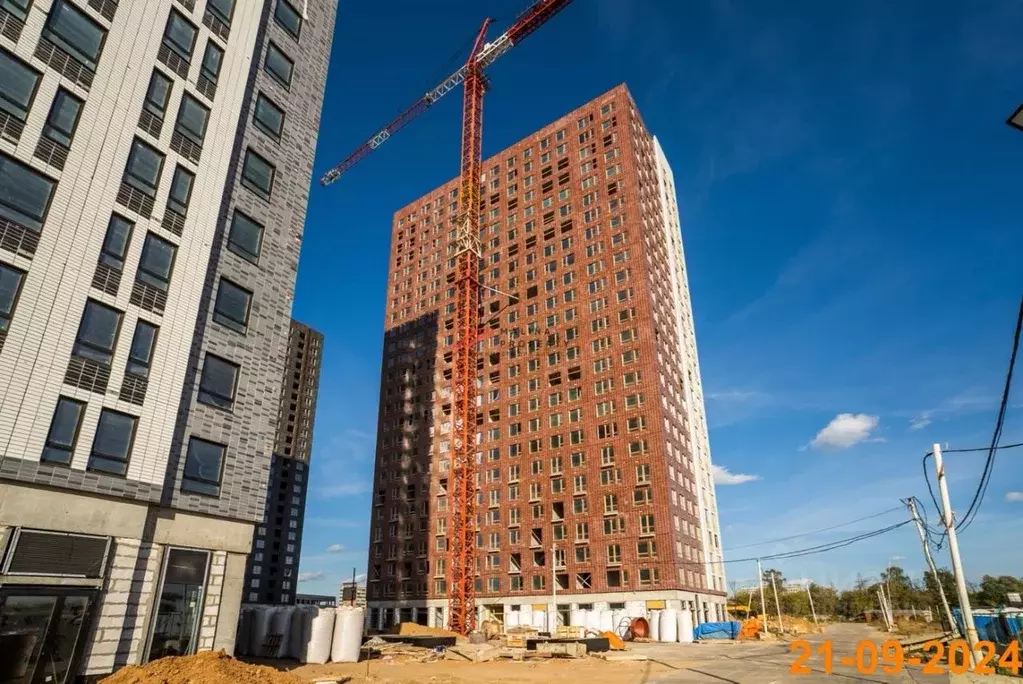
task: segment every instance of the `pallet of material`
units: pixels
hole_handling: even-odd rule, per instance
[[[544,639],[527,639],[526,646],[527,650],[533,651],[537,650],[538,645],[542,643],[578,643],[585,644],[587,652],[604,652],[610,650],[610,644],[608,639],[603,637],[593,637],[595,638],[572,639],[560,639],[556,638]]]
[[[581,639],[585,637],[585,628],[581,626],[558,626],[555,631],[554,638],[563,639]]]

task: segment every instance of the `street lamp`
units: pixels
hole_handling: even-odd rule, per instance
[[[1006,123],[1019,131],[1023,132],[1023,105],[1020,105],[1008,119]]]

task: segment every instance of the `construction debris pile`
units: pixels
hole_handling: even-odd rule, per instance
[[[305,684],[304,680],[292,674],[266,666],[250,664],[232,658],[223,651],[204,651],[194,655],[162,658],[143,666],[129,666],[102,680],[103,684],[237,684],[242,681],[248,684]]]

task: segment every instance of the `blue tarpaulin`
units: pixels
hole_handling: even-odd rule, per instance
[[[979,639],[983,641],[989,641],[1000,644],[1006,644],[1014,638],[1018,639],[1023,631],[1023,613],[1017,609],[1004,610],[998,609],[991,610],[981,609],[974,611],[974,623],[977,629]],[[963,626],[962,616],[959,608],[953,608],[953,614],[961,633]]]
[[[708,622],[697,625],[694,629],[694,639],[699,640],[722,639],[729,639],[733,640],[737,639],[741,628],[740,622],[734,621],[728,621],[726,622]]]

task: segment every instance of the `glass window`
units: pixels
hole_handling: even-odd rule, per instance
[[[106,36],[104,28],[66,0],[57,0],[50,11],[48,20],[42,35],[60,47],[91,70],[95,71],[97,66]]]
[[[60,88],[55,97],[43,130],[43,134],[64,147],[70,147],[84,102],[67,91]]]
[[[183,58],[186,62],[190,61],[195,44],[197,32],[196,27],[175,10],[171,10],[164,36],[163,44]]]
[[[234,0],[208,0],[206,9],[218,19],[230,27],[235,3]]]
[[[290,87],[294,65],[293,61],[284,54],[275,44],[271,42],[268,47],[264,66],[266,71],[276,80],[285,87]]]
[[[126,473],[136,427],[137,417],[109,409],[102,409],[99,420],[87,469],[122,475]]]
[[[222,468],[226,449],[224,445],[217,444],[192,436],[189,441],[182,484],[182,490],[214,496],[219,496]]]
[[[125,173],[124,181],[150,197],[155,197],[158,187],[164,161],[164,155],[151,146],[136,137],[131,150]]]
[[[225,279],[221,278],[213,315],[214,320],[238,332],[245,333],[248,322],[252,293]]]
[[[85,403],[64,397],[60,397],[51,424],[44,449],[41,456],[41,461],[70,465],[86,405]]]
[[[195,178],[195,175],[183,167],[179,165],[175,170],[168,200],[168,208],[182,215],[186,215]]]
[[[31,0],[0,0],[0,7],[13,15],[22,22],[26,21],[31,4]]]
[[[122,271],[127,250],[134,227],[134,223],[115,213],[110,220],[100,255],[99,261],[118,271]]]
[[[257,264],[260,255],[263,226],[241,212],[236,210],[233,219],[228,240],[228,249],[234,252],[243,258]]]
[[[148,377],[159,328],[148,322],[140,319],[137,323],[130,350],[126,369],[127,373],[141,377]]]
[[[57,183],[5,154],[0,154],[0,215],[33,231],[40,232],[42,228],[56,184]]]
[[[246,153],[243,166],[241,183],[246,187],[264,199],[270,200],[276,168],[265,159],[250,149]]]
[[[176,124],[176,131],[200,145],[203,143],[209,117],[210,110],[189,94],[183,94]]]
[[[221,69],[224,52],[214,41],[210,40],[207,43],[201,67],[201,71],[202,75],[212,82],[216,83]]]
[[[195,652],[199,623],[203,609],[203,594],[206,583],[209,552],[172,548],[168,550],[159,599],[156,603],[157,610],[148,657],[152,660],[170,656],[191,654]],[[259,588],[259,580],[251,580],[252,588]]]
[[[118,311],[91,299],[87,302],[73,349],[74,355],[90,359],[105,365],[109,365],[112,359],[123,314]]]
[[[170,97],[173,87],[173,81],[162,73],[159,69],[154,69],[149,86],[144,104],[145,108],[162,120],[165,116]]]
[[[0,108],[21,121],[25,121],[37,90],[38,85],[41,80],[41,74],[7,51],[0,48]]]
[[[239,366],[218,357],[207,354],[204,362],[198,397],[198,402],[229,410],[233,408],[234,398]]]
[[[25,274],[24,272],[0,262],[0,332],[6,332],[9,328],[11,319],[13,315]]]
[[[302,15],[291,3],[286,0],[277,0],[274,17],[277,24],[286,30],[295,40],[299,40],[302,24]]]
[[[137,273],[138,280],[164,291],[168,289],[176,253],[176,247],[171,243],[149,232],[146,237]]]
[[[257,99],[254,114],[254,123],[263,131],[277,140],[280,140],[282,134],[285,116],[284,111],[277,106],[270,100],[261,93]]]

